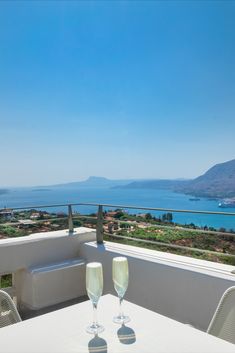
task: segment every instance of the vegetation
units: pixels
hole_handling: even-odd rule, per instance
[[[1,278],[1,284],[0,288],[2,288],[11,287],[12,285],[12,274],[5,274],[7,275],[2,275]]]
[[[118,231],[118,235],[128,236],[131,238],[136,238],[149,240],[166,243],[167,244],[172,244],[213,251],[224,253],[235,254],[235,244],[234,237],[224,237],[224,238],[214,235],[206,233],[199,233],[195,231],[173,228],[160,228],[156,226],[154,227],[148,227],[143,229],[139,228],[136,228],[132,231],[127,233],[125,229]]]
[[[121,210],[116,210],[117,214],[114,218],[119,220],[119,229],[115,232],[111,232],[107,236],[109,240],[116,241],[157,250],[169,252],[177,254],[184,255],[207,260],[235,265],[235,235],[233,230],[228,231],[224,228],[220,228],[221,235],[214,227],[206,227],[200,228],[192,223],[188,225],[182,225],[173,223],[173,216],[170,212],[157,217],[155,217],[148,213],[140,215],[130,215]],[[126,237],[121,239],[114,236]]]
[[[162,245],[150,243],[143,243],[143,242],[130,239],[120,239],[115,237],[115,235],[109,235],[105,234],[105,240],[135,246],[149,249],[154,250],[162,251],[179,255],[192,257],[195,258],[210,261],[216,262],[223,263],[235,266],[235,258],[232,256],[226,256],[214,254],[207,253],[203,253],[199,251],[184,249],[175,249],[171,247],[167,247],[166,245]]]
[[[19,237],[25,235],[24,231],[23,231],[12,226],[4,225],[0,225],[0,234],[4,235],[2,236],[11,237]]]

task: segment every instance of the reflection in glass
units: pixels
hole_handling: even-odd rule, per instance
[[[122,324],[127,322],[131,320],[130,319],[129,317],[124,315],[122,308],[122,306],[123,298],[127,289],[129,280],[129,275],[128,262],[126,257],[114,257],[113,260],[112,272],[113,276],[114,287],[118,295],[119,299],[119,314],[113,318],[113,322]]]
[[[103,290],[103,277],[102,264],[100,263],[95,262],[91,263],[86,264],[86,288],[88,296],[92,303],[93,307],[93,323],[88,327],[87,328],[87,332],[90,333],[97,334],[103,331],[104,331],[104,327],[99,324],[98,325],[97,314],[97,306],[99,299],[102,294]]]

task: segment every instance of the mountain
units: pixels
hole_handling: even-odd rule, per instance
[[[196,196],[207,197],[223,198],[230,197],[235,197],[235,159],[226,162],[222,163],[216,165],[211,168],[204,174],[184,185],[177,187],[177,191]]]
[[[118,185],[125,185],[129,183],[134,180],[113,180],[102,177],[90,176],[87,180],[78,182],[73,182],[48,186],[51,188],[109,188],[114,187]],[[41,187],[43,188],[45,188],[45,186]],[[38,190],[40,187],[37,187]]]
[[[235,159],[224,163],[218,164],[209,169],[206,173],[192,180],[184,180],[180,179],[172,180],[163,179],[163,180],[158,179],[154,180],[146,180],[136,181],[119,187],[123,188],[138,189],[138,188],[155,189],[168,189],[177,192],[179,192],[199,197],[220,198],[235,197]]]

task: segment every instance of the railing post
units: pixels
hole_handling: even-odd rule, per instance
[[[18,304],[17,299],[17,294],[18,294],[16,290],[16,278],[15,273],[12,273],[12,297],[14,302],[17,308]]]
[[[68,222],[69,234],[72,234],[74,231],[73,223],[72,210],[72,206],[70,205],[68,205]]]
[[[103,242],[103,209],[102,205],[99,205],[98,208],[97,222],[96,231],[96,236],[97,242],[98,244],[102,244]]]

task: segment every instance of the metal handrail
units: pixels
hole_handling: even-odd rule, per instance
[[[235,216],[235,213],[231,212],[206,211],[194,210],[175,209],[167,208],[141,207],[143,206],[122,205],[105,204],[99,203],[71,203],[67,204],[43,205],[30,206],[22,207],[10,207],[6,209],[17,210],[33,209],[44,208],[55,208],[59,207],[78,206],[94,206],[98,207],[98,206],[114,208],[126,209],[130,209],[158,211],[166,211],[174,213],[176,212],[181,213],[205,214],[219,215],[234,216]]]

